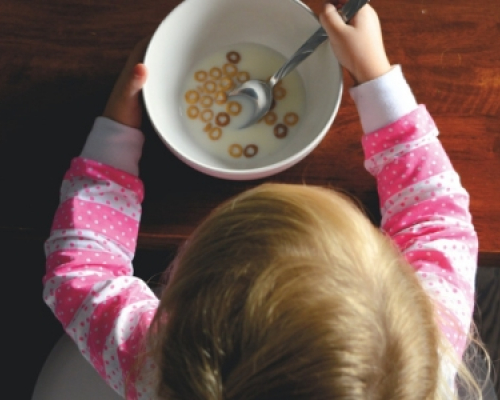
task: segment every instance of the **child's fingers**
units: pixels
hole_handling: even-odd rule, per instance
[[[131,65],[123,70],[114,88],[112,95],[114,98],[126,100],[133,98],[138,95],[139,92],[142,88],[146,80],[146,70],[144,64],[139,63],[135,65]]]
[[[346,25],[347,25],[340,15],[338,11],[339,7],[337,5],[333,5],[328,2],[326,2],[322,14],[320,15],[320,19],[325,27],[325,29],[330,26],[330,31],[334,32],[335,31],[341,32],[346,29]],[[356,13],[349,22],[349,26],[350,25],[354,27],[363,25],[363,21],[369,19],[374,12],[373,8],[368,4],[364,4]]]
[[[126,90],[126,95],[132,96],[137,94],[142,89],[147,77],[147,71],[146,67],[142,62],[150,38],[146,37],[136,44],[127,61],[127,64],[123,71],[127,75],[125,79],[127,79]]]
[[[146,66],[142,63],[145,51],[149,38],[145,38],[135,46],[128,59],[124,68],[118,78],[104,110],[103,116],[107,117],[122,124],[137,128],[140,126],[142,113],[140,108],[139,95],[146,81],[148,73]]]
[[[132,71],[132,75],[130,79],[130,83],[128,88],[129,90],[129,96],[133,96],[137,95],[144,85],[146,81],[147,77],[147,69],[145,65],[141,63],[137,63],[134,67]]]
[[[342,8],[347,2],[349,0],[326,0],[326,3],[329,3],[333,5],[338,9]]]
[[[329,35],[337,35],[344,31],[346,27],[346,25],[335,6],[329,3],[326,3],[320,16],[320,21],[322,25]]]
[[[371,24],[371,20],[376,17],[376,13],[372,6],[369,4],[365,4],[365,5],[361,7],[351,20],[350,23],[353,27],[367,26],[367,25]]]

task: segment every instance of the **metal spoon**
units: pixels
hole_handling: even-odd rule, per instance
[[[263,117],[270,110],[273,100],[273,87],[296,67],[300,63],[310,55],[321,44],[328,38],[327,33],[321,26],[285,63],[268,81],[256,80],[248,80],[238,87],[227,93],[227,98],[238,96],[246,97],[254,106],[253,114],[250,119],[241,126],[240,129],[248,127],[252,125]],[[371,0],[350,0],[338,10],[345,23],[348,23],[361,7]]]

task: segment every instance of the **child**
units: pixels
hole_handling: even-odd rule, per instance
[[[350,92],[357,106],[364,134],[365,167],[377,178],[382,214],[382,228],[377,230],[348,198],[330,189],[303,185],[263,184],[233,198],[214,211],[183,246],[169,272],[169,281],[159,300],[145,282],[133,276],[132,264],[140,220],[143,187],[137,171],[144,138],[139,130],[142,116],[138,96],[148,74],[144,65],[139,63],[141,46],[132,53],[108,101],[103,116],[98,117],[80,156],[73,160],[62,184],[61,199],[46,246],[47,263],[43,298],[91,364],[115,391],[128,399],[373,399],[432,400],[456,397],[454,380],[457,370],[473,388],[478,389],[461,362],[471,324],[478,243],[468,208],[469,198],[437,137],[438,131],[425,107],[417,104],[398,64],[391,67],[385,53],[378,17],[372,6],[364,6],[347,26],[331,4],[326,4],[320,17],[336,56],[357,82]]]

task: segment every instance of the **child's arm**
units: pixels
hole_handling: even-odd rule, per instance
[[[145,282],[133,276],[132,260],[134,255],[141,214],[141,204],[143,197],[143,186],[138,177],[138,165],[144,139],[142,133],[137,129],[141,116],[133,111],[137,101],[138,92],[145,78],[145,71],[140,64],[136,69],[125,68],[106,107],[105,116],[97,118],[80,157],[73,159],[62,183],[59,206],[56,212],[49,237],[45,244],[46,257],[46,274],[43,279],[44,288],[43,297],[68,334],[75,342],[83,355],[114,390],[121,395],[131,399],[138,398],[138,391],[144,391],[144,398],[149,398],[148,391],[153,387],[148,378],[134,369],[144,353],[144,337],[158,304],[158,300]],[[122,112],[128,107],[131,112]]]
[[[360,10],[350,25],[345,25],[331,6],[326,6],[321,20],[329,34],[333,49],[341,62],[351,73],[359,85],[350,90],[356,104],[364,131],[363,144],[366,158],[365,166],[377,179],[382,215],[382,228],[395,242],[415,269],[424,287],[440,307],[441,327],[460,357],[465,348],[465,336],[471,323],[474,297],[474,281],[476,272],[478,244],[469,209],[469,198],[437,137],[438,133],[436,126],[424,106],[418,106],[413,95],[402,74],[399,66],[388,68],[378,17],[373,9],[368,5]]]
[[[399,67],[379,79],[352,89],[351,93],[357,104],[364,126],[377,126],[376,120],[386,119],[388,123],[378,129],[368,130],[362,140],[366,160],[365,165],[368,171],[376,177],[382,216],[381,229],[391,237],[417,272],[424,287],[438,303],[441,315],[441,328],[455,349],[460,358],[466,346],[466,334],[470,327],[474,302],[474,283],[477,265],[478,244],[469,209],[469,197],[439,140],[437,127],[425,107],[421,105],[405,115],[391,122],[389,115],[403,103],[410,103],[412,97],[408,94],[406,99],[393,95],[400,92],[404,80]],[[369,98],[380,111],[387,107],[389,112],[379,112],[372,116],[373,107],[363,103]],[[385,92],[390,89],[392,84],[399,88],[390,94]],[[384,103],[380,105],[379,98],[384,98]]]

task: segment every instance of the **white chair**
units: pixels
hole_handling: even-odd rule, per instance
[[[46,361],[38,377],[31,400],[123,400],[120,396],[113,391],[83,357],[80,353],[76,345],[67,335],[63,335],[53,348]]]

